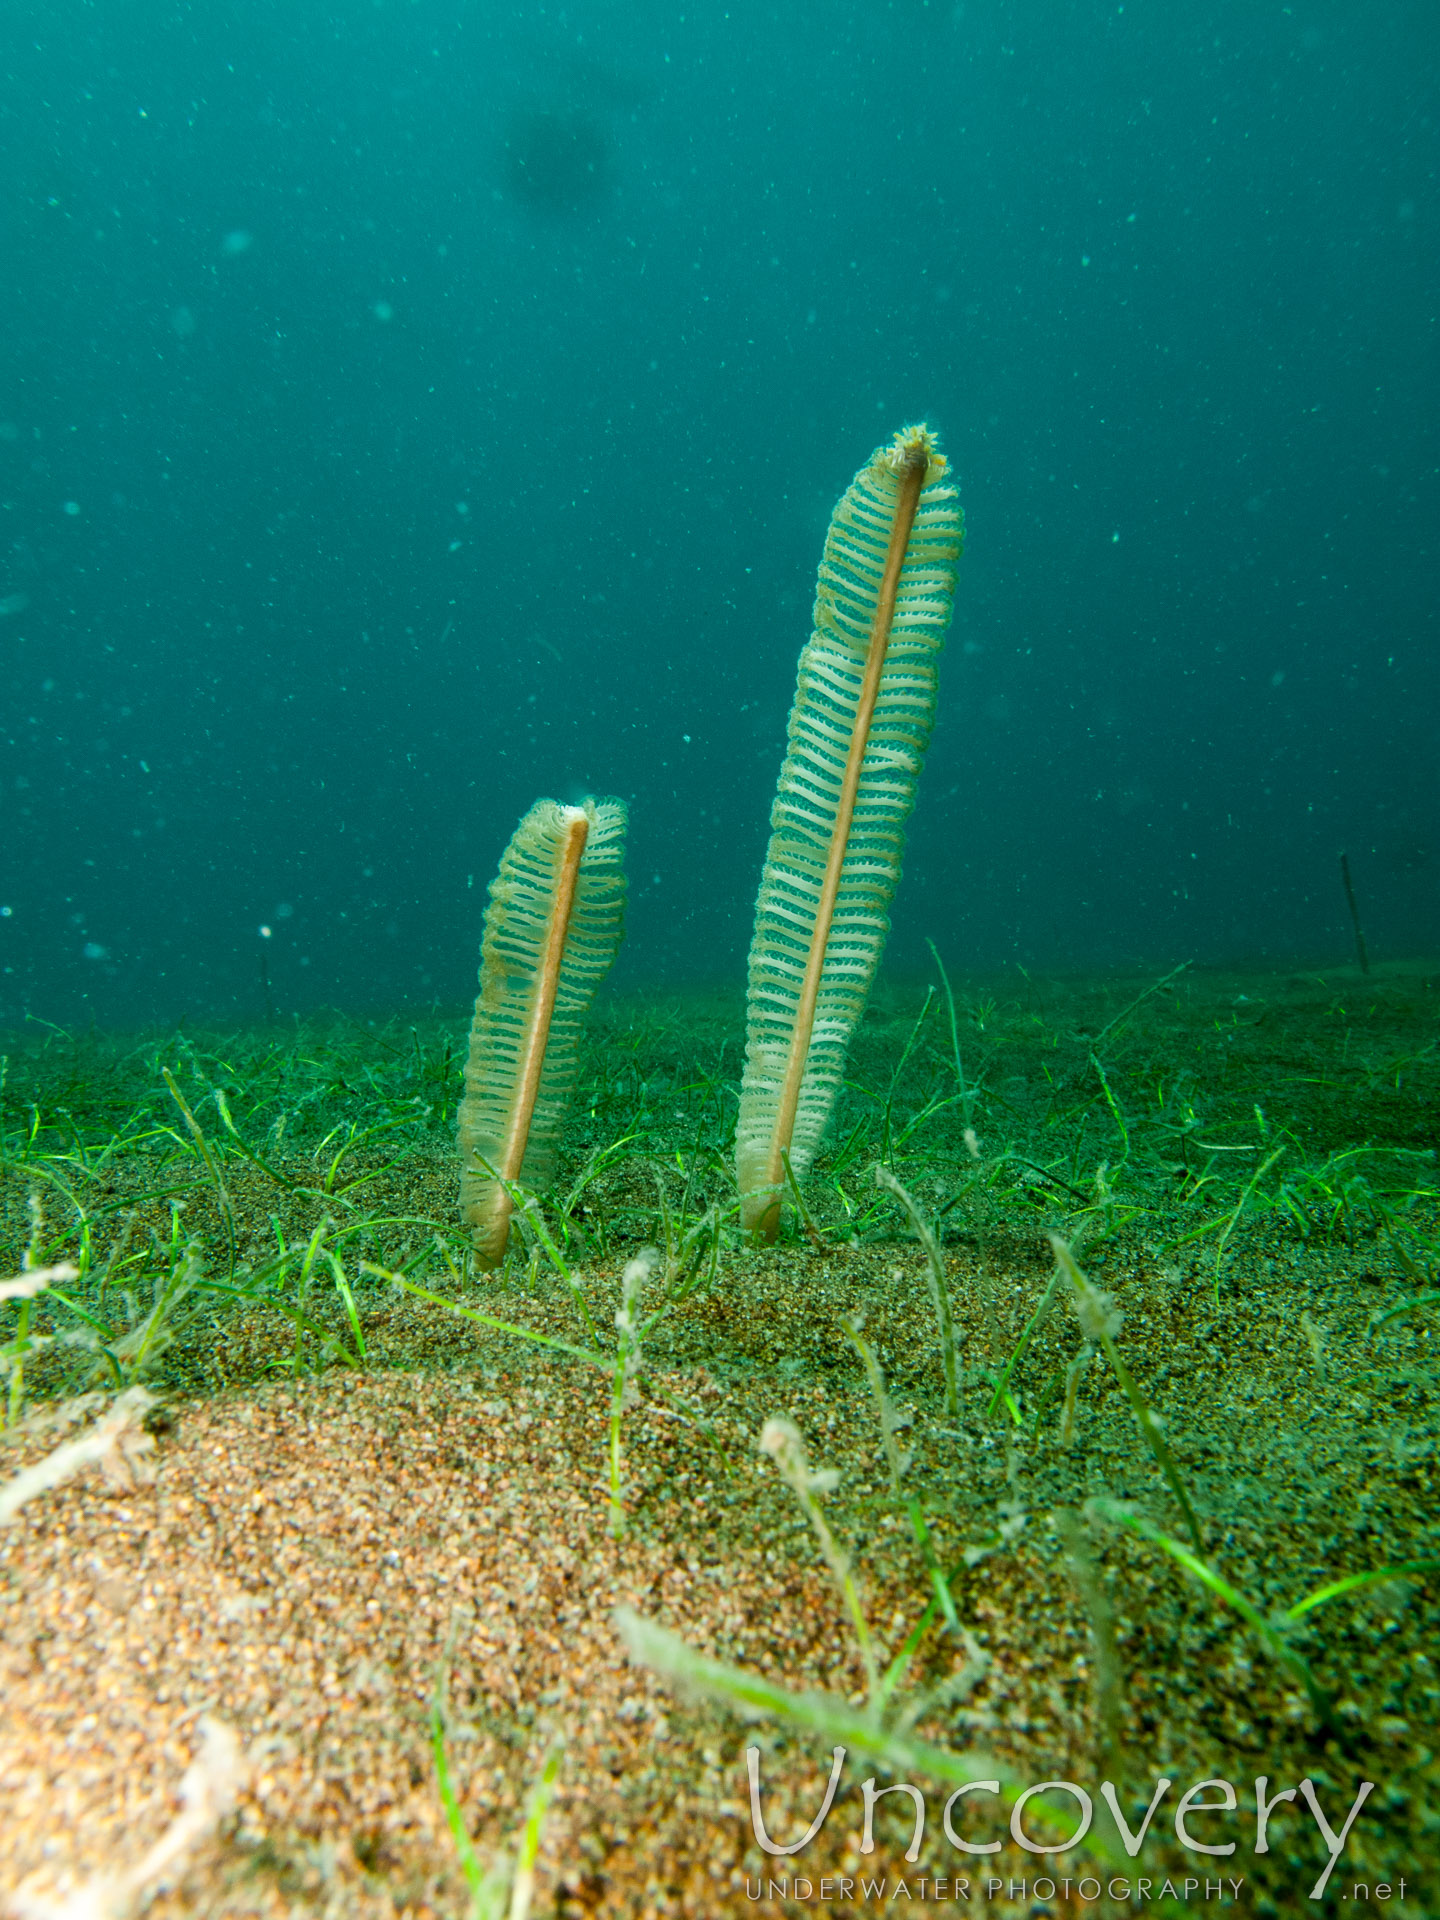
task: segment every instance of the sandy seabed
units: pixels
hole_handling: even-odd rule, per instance
[[[927,1263],[898,1216],[888,1240],[721,1253],[718,1275],[656,1327],[622,1432],[626,1534],[612,1538],[607,1477],[610,1383],[602,1373],[373,1282],[356,1289],[366,1365],[349,1369],[256,1299],[193,1317],[154,1380],[153,1448],[119,1486],[93,1468],[29,1501],[0,1536],[0,1893],[22,1915],[98,1916],[92,1877],[131,1872],[182,1813],[181,1784],[214,1723],[230,1733],[242,1777],[229,1810],[137,1899],[152,1916],[464,1916],[471,1901],[437,1782],[431,1704],[445,1675],[448,1761],[465,1828],[485,1863],[513,1848],[546,1756],[564,1743],[536,1863],[532,1915],[878,1914],[930,1907],[972,1915],[1308,1911],[1329,1850],[1303,1798],[1276,1805],[1265,1854],[1255,1852],[1255,1796],[1309,1781],[1337,1831],[1364,1781],[1373,1783],[1331,1876],[1325,1902],[1430,1920],[1440,1909],[1440,1581],[1432,1570],[1366,1587],[1316,1610],[1291,1639],[1335,1702],[1329,1728],[1246,1620],[1147,1539],[1089,1518],[1079,1562],[1065,1520],[1097,1496],[1130,1501],[1174,1536],[1183,1521],[1116,1378],[1098,1354],[1077,1377],[1073,1416],[1045,1392],[1075,1357],[1082,1335],[1063,1295],[1013,1375],[1024,1420],[987,1415],[992,1380],[1054,1273],[1046,1228],[1086,1196],[1037,1172],[1007,1215],[952,1234],[944,1252],[962,1365],[960,1416],[946,1416]],[[1303,1235],[1279,1209],[1189,1246],[1159,1201],[1083,1256],[1120,1317],[1118,1343],[1191,1492],[1211,1564],[1268,1619],[1330,1579],[1440,1556],[1434,1313],[1407,1307],[1423,1289],[1373,1230]],[[1174,1781],[1137,1861],[1080,1848],[1041,1858],[1012,1843],[999,1801],[969,1797],[960,1832],[1007,1840],[1001,1853],[966,1859],[945,1836],[941,1787],[924,1779],[926,1832],[913,1862],[911,1796],[880,1801],[865,1853],[862,1782],[898,1778],[850,1753],[828,1819],[799,1855],[766,1857],[753,1833],[745,1750],[759,1749],[765,1830],[788,1844],[815,1820],[832,1762],[830,1738],[735,1715],[631,1662],[613,1621],[627,1607],[714,1657],[785,1686],[860,1701],[866,1677],[843,1599],[796,1499],[756,1443],[767,1419],[786,1415],[838,1483],[821,1497],[884,1663],[924,1613],[931,1582],[883,1458],[874,1398],[841,1321],[859,1312],[884,1370],[939,1563],[952,1571],[961,1638],[931,1622],[900,1695],[917,1739],[993,1760],[1023,1783],[1116,1781],[1133,1821],[1162,1775]],[[1322,1070],[1351,1104],[1313,1123],[1338,1148],[1373,1131],[1424,1148],[1435,1114],[1383,1048],[1433,1054],[1420,977],[1344,993],[1375,1024],[1364,1074],[1341,1082],[1335,990],[1303,980],[1267,1004],[1249,979],[1197,985],[1188,1020],[1108,1079],[1138,1150],[1141,1090],[1198,1060],[1243,1120],[1261,1089],[1274,1124],[1291,1073],[1299,1129]],[[588,1339],[569,1293],[541,1262],[528,1276],[425,1283],[471,1306],[571,1343]],[[453,1219],[454,1163],[435,1147],[376,1164],[363,1196],[380,1221]],[[32,1411],[0,1443],[0,1485],[94,1422],[94,1402],[69,1415],[39,1362],[26,1377]],[[114,1155],[85,1189],[92,1218],[167,1228],[154,1157]],[[235,1271],[256,1271],[274,1240],[275,1181],[235,1159],[225,1168]],[[1045,1044],[1108,1125],[1086,1058],[1117,1001],[1046,1007]],[[1174,1803],[1200,1780],[1232,1782],[1237,1810],[1196,1814],[1193,1832],[1235,1853],[1208,1857],[1177,1844]],[[628,1247],[577,1262],[577,1284],[596,1328],[609,1333]],[[653,1210],[663,1154],[587,1198]],[[222,1224],[197,1164],[183,1216],[217,1261]],[[287,1199],[290,1247],[341,1206],[310,1188]],[[1,1193],[10,1243],[24,1246],[28,1187],[22,1170]],[[1047,1079],[1023,1062],[996,1090],[1012,1108]],[[880,1035],[893,1056],[914,1018],[905,1010]]]

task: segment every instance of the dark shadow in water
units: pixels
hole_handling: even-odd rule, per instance
[[[603,125],[579,108],[569,107],[529,107],[513,112],[504,138],[504,177],[509,194],[533,211],[551,216],[588,212],[606,196],[611,182],[611,142]]]

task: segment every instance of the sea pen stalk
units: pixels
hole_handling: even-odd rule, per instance
[[[910,811],[935,711],[938,655],[950,615],[962,528],[958,497],[927,427],[907,427],[858,473],[832,516],[820,569],[812,637],[803,651],[757,905],[749,971],[749,1033],[736,1148],[744,1227],[764,1244],[777,1236],[787,1153],[798,1179],[811,1164],[842,1080],[846,1050],[862,1011],[888,932],[887,910],[899,877],[905,819]]]
[[[541,799],[520,823],[501,861],[486,914],[480,981],[458,1122],[461,1169],[461,1211],[480,1267],[498,1266],[509,1240],[516,1185],[542,1192],[553,1175],[561,1129],[577,1070],[584,1014],[619,945],[624,888],[622,857],[626,810],[615,800],[569,807]]]
[[[582,809],[567,809],[564,841],[557,869],[541,967],[537,975],[534,998],[524,1042],[520,1075],[498,1164],[502,1192],[497,1199],[494,1232],[503,1245],[508,1233],[513,1202],[507,1186],[519,1178],[540,1081],[555,1003],[561,960],[572,914],[580,860],[588,837],[589,821]]]
[[[902,454],[900,485],[876,609],[872,621],[864,675],[848,752],[792,1035],[766,1171],[768,1185],[778,1186],[784,1178],[782,1154],[788,1152],[812,1036],[821,975],[852,824],[864,758],[894,617],[896,593],[928,463],[928,448],[913,441]],[[772,1243],[778,1230],[779,1200],[775,1197],[757,1222],[757,1237]]]
[[[534,1004],[526,1039],[521,1076],[500,1161],[500,1176],[507,1181],[517,1181],[536,1100],[556,998],[560,968],[573,907],[580,860],[588,838],[589,822],[582,809],[569,809],[563,852],[556,873],[555,893],[548,926],[543,964],[537,980]]]

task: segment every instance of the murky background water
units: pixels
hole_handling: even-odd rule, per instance
[[[1429,5],[881,4],[501,7],[416,0],[77,9],[13,0],[0,27],[5,329],[0,381],[0,617],[5,729],[0,1019],[260,1014],[262,955],[279,1009],[458,1003],[471,991],[485,886],[518,815],[540,793],[619,792],[632,803],[632,912],[620,983],[739,981],[786,716],[828,512],[869,449],[909,417],[937,424],[964,485],[970,541],[888,964],[918,972],[932,936],[955,969],[1349,955],[1337,854],[1347,848],[1375,953],[1434,948],[1436,925],[1436,39]]]

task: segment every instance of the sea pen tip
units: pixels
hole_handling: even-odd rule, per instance
[[[942,476],[947,469],[948,463],[944,455],[939,452],[936,437],[924,422],[903,427],[880,457],[896,476],[924,468],[924,484],[929,484]]]

